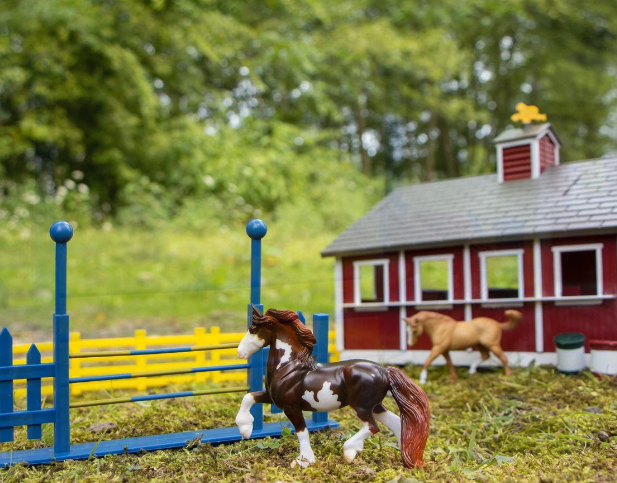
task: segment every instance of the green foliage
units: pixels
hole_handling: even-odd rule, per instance
[[[613,2],[543,1],[441,0],[437,2],[386,0],[280,0],[252,5],[242,1],[116,0],[6,0],[0,4],[0,177],[26,187],[47,203],[76,171],[84,174],[79,183],[88,189],[88,198],[61,202],[62,211],[86,224],[86,219],[103,222],[115,214],[121,223],[155,226],[162,220],[186,216],[188,225],[196,224],[195,206],[207,207],[207,219],[239,220],[260,212],[276,217],[308,212],[319,224],[341,227],[361,211],[351,209],[363,196],[349,184],[379,190],[410,181],[492,171],[493,149],[489,140],[510,123],[509,118],[517,101],[537,103],[555,125],[565,143],[562,157],[567,160],[599,156],[615,148],[615,77],[617,4]],[[4,184],[0,191],[11,197],[11,188]],[[376,180],[356,175],[357,169]]]

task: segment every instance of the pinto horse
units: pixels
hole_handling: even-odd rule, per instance
[[[392,367],[383,367],[373,362],[364,360],[352,360],[328,364],[315,364],[311,353],[316,340],[312,332],[302,324],[296,312],[270,309],[264,315],[253,305],[252,323],[238,347],[238,357],[246,359],[262,347],[271,346],[267,363],[265,390],[247,394],[243,399],[236,419],[236,423],[242,436],[248,439],[252,432],[254,419],[250,413],[250,409],[254,403],[273,403],[282,409],[293,425],[300,444],[300,456],[291,464],[305,467],[315,462],[315,455],[310,445],[309,436],[302,411],[332,411],[349,405],[362,422],[361,430],[344,443],[344,459],[350,463],[364,447],[364,440],[379,431],[377,420],[389,428],[397,438],[405,466],[410,468],[422,466],[424,450],[429,430],[429,409],[427,395],[399,369]],[[401,412],[400,417],[387,410],[382,402],[389,390],[392,394]]]

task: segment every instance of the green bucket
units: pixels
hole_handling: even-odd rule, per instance
[[[558,349],[577,349],[584,346],[585,342],[585,335],[578,333],[565,333],[554,336],[554,341]]]

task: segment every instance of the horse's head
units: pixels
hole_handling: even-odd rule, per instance
[[[414,346],[417,342],[419,338],[424,332],[424,326],[422,322],[422,317],[418,314],[411,317],[406,317],[402,319],[407,325],[408,329],[408,346]]]
[[[254,307],[251,324],[246,334],[238,346],[238,357],[246,359],[258,350],[267,346],[283,350],[283,357],[288,360],[298,359],[312,363],[311,355],[313,346],[316,342],[312,332],[302,324],[296,312],[270,309],[263,315]]]

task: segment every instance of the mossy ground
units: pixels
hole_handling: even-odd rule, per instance
[[[303,482],[374,481],[409,483],[417,481],[526,481],[549,482],[581,481],[598,482],[617,481],[617,386],[608,381],[600,381],[589,375],[570,377],[557,374],[549,366],[515,370],[512,377],[504,377],[501,369],[469,377],[464,368],[459,368],[459,381],[451,385],[443,368],[432,368],[425,388],[431,403],[431,431],[425,454],[426,467],[418,470],[403,469],[394,437],[386,430],[367,440],[363,451],[351,465],[342,461],[342,443],[361,426],[348,407],[331,415],[342,424],[340,428],[312,435],[311,440],[318,462],[307,469],[289,468],[299,448],[295,436],[288,435],[279,440],[257,440],[217,446],[197,444],[190,448],[135,455],[116,456],[36,467],[17,466],[0,472],[0,480],[6,482],[53,482],[76,481],[139,482],[143,481],[180,482],[218,481],[225,482],[299,481]],[[73,442],[91,441],[232,425],[242,395],[231,394],[217,396],[72,410]],[[87,430],[90,424],[102,421],[116,422],[117,429],[106,435],[94,435]],[[4,446],[3,450],[50,444],[52,427],[46,427],[43,442],[25,442]],[[409,367],[408,373],[416,380],[420,369]],[[23,441],[25,432],[21,429],[16,438]],[[393,399],[387,398],[387,406],[394,408]],[[269,416],[273,421],[281,416]]]

